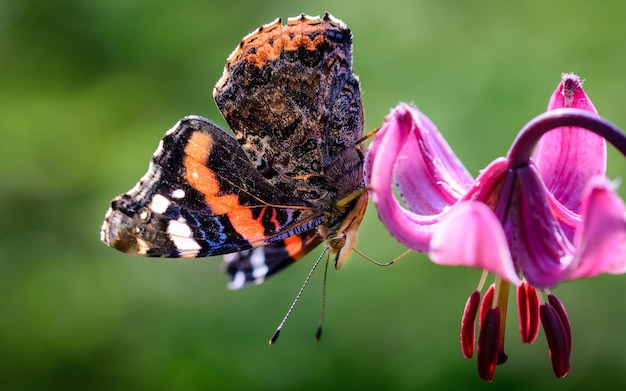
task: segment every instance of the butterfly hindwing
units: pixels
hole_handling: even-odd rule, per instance
[[[230,277],[230,281],[228,285],[229,289],[238,289],[245,286],[258,284],[263,282],[268,277],[290,265],[302,257],[312,249],[322,242],[322,238],[313,230],[291,236],[279,241],[274,242],[264,246],[226,255],[224,257],[224,270]]]

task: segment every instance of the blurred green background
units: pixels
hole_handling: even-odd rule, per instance
[[[504,155],[520,127],[544,109],[563,72],[575,72],[588,81],[584,87],[603,116],[626,128],[626,39],[625,6],[620,2],[560,1],[362,1],[164,1],[5,0],[0,3],[0,373],[1,389],[411,389],[420,388],[594,389],[626,387],[626,309],[624,297],[626,277],[607,276],[564,284],[555,290],[570,312],[574,341],[570,374],[562,381],[553,377],[543,331],[534,345],[524,345],[518,340],[515,307],[511,304],[506,342],[510,361],[498,368],[493,386],[478,380],[475,360],[463,360],[459,349],[458,330],[465,299],[478,282],[479,270],[438,267],[415,253],[390,268],[380,268],[354,255],[340,272],[329,272],[325,335],[320,343],[312,342],[320,310],[322,272],[316,273],[275,346],[267,347],[267,340],[289,306],[319,251],[258,287],[228,292],[218,259],[185,261],[132,258],[99,243],[99,227],[111,197],[130,189],[146,169],[150,157],[163,133],[185,114],[200,114],[225,125],[212,100],[212,87],[221,75],[225,59],[245,34],[275,18],[328,11],[345,21],[354,33],[354,68],[361,78],[367,130],[378,127],[391,107],[401,101],[414,102],[432,119],[473,174],[497,156]],[[360,232],[359,249],[381,262],[392,259],[404,250],[385,232],[371,207]],[[619,179],[626,168],[625,160],[610,149],[609,176]]]

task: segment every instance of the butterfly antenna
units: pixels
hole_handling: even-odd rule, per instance
[[[379,127],[369,132],[363,136],[358,140],[356,144],[359,144],[373,137],[381,128]]]
[[[287,312],[277,328],[273,334],[269,341],[269,345],[273,345],[277,340],[282,329],[284,325],[294,308],[296,304],[299,300],[301,296],[313,273],[317,267],[321,260],[328,250],[328,248],[325,248],[321,255],[317,259],[299,291]]]
[[[322,300],[321,313],[319,322],[318,327],[315,338],[316,341],[320,341],[322,333],[322,329],[325,313],[326,300],[327,282],[327,277],[330,255],[328,255],[326,259],[325,269],[324,270],[323,283]]]
[[[393,264],[401,259],[410,253],[412,250],[409,249],[404,252],[392,260],[388,262],[384,263],[379,262],[368,256],[357,249],[353,247],[353,251],[365,259],[371,262],[376,265],[381,266],[389,266]]]

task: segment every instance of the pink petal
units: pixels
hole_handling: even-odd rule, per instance
[[[516,170],[517,179],[516,184],[517,188],[513,190],[508,218],[505,223],[505,230],[509,239],[510,250],[515,263],[530,285],[540,289],[551,287],[559,283],[564,277],[565,273],[573,258],[573,247],[566,237],[550,207],[550,203],[547,196],[547,191],[534,166],[530,165]]]
[[[548,192],[547,196],[550,203],[550,206],[557,220],[558,220],[565,235],[570,242],[573,242],[575,231],[578,226],[582,220],[580,215],[559,202],[554,196],[554,195]]]
[[[506,158],[500,157],[491,162],[487,167],[482,170],[466,194],[464,195],[463,200],[472,200],[481,201],[491,207],[494,208],[499,199],[503,181],[509,171],[509,163]]]
[[[449,211],[441,222],[439,229],[434,233],[431,243],[429,255],[432,261],[438,264],[455,266],[460,265],[475,267],[490,271],[516,285],[521,282],[516,273],[502,226],[499,220],[490,208],[482,202],[470,201],[458,203]]]
[[[539,172],[547,187],[562,204],[576,212],[579,211],[581,201],[580,196],[590,178],[596,175],[604,175],[606,167],[606,144],[603,138],[587,130],[574,127],[563,127],[555,129],[543,136],[538,144],[533,157]],[[559,108],[577,108],[598,114],[582,87],[579,77],[571,73],[562,75],[562,80],[550,99],[548,110]]]
[[[576,232],[574,242],[577,248],[576,257],[568,277],[570,279],[595,276],[602,273],[621,274],[626,272],[626,208],[624,203],[604,177],[596,177],[591,180],[582,205],[583,223]]]
[[[401,243],[414,250],[423,252],[427,251],[430,240],[438,220],[438,216],[426,217],[415,214],[403,208],[394,196],[392,183],[393,171],[398,157],[411,133],[411,116],[408,105],[400,105],[388,116],[385,123],[374,138],[369,147],[364,166],[365,180],[370,196],[377,209],[379,217],[389,232]]]
[[[401,105],[392,112],[391,117],[397,117],[402,122],[402,126],[408,127],[410,132],[397,159],[394,175],[401,198],[412,212],[423,215],[431,215],[440,213],[448,206],[454,203],[465,194],[473,181],[472,177],[458,159],[432,122],[422,113],[414,107],[406,105]]]

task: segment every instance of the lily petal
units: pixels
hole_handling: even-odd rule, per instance
[[[388,116],[385,123],[376,135],[369,147],[364,166],[365,181],[371,198],[375,205],[380,219],[392,236],[405,246],[417,251],[426,252],[433,232],[439,219],[438,216],[421,216],[413,213],[403,208],[394,196],[392,182],[393,173],[396,161],[411,134],[411,114],[407,105],[400,105]]]
[[[578,249],[568,279],[574,279],[581,277],[589,277],[604,273],[621,274],[626,272],[626,207],[621,199],[612,188],[611,184],[603,177],[595,177],[590,182],[582,205],[583,223],[576,232],[574,243]]]
[[[591,177],[598,175],[604,175],[606,168],[606,142],[603,138],[587,130],[575,127],[562,127],[553,130],[542,137],[535,150],[533,157],[539,172],[547,187],[562,204],[575,212],[579,211],[581,202],[580,195]],[[563,74],[561,82],[551,97],[547,110],[562,108],[576,108],[597,114],[596,109],[583,90],[581,80],[573,73]]]
[[[574,235],[577,228],[581,222],[581,215],[573,211],[564,205],[560,202],[556,198],[551,192],[547,194],[550,204],[551,208],[556,217],[559,222],[564,233],[569,241],[573,242]]]
[[[411,212],[423,215],[431,215],[440,213],[447,207],[453,204],[465,194],[473,182],[473,178],[459,160],[435,126],[427,117],[416,108],[409,105],[401,104],[390,113],[389,125],[397,120],[398,126],[408,127],[410,134],[397,158],[394,176],[401,197]]]
[[[457,203],[446,215],[432,239],[429,255],[432,261],[438,264],[455,266],[459,265],[475,267],[495,273],[515,285],[522,283],[516,273],[501,222],[490,208],[482,202],[471,201]]]
[[[516,184],[517,188],[513,189],[509,217],[505,223],[505,227],[510,241],[510,246],[514,261],[531,286],[541,289],[551,287],[559,283],[563,278],[567,268],[571,264],[574,252],[551,208],[549,201],[546,195],[547,191],[534,166],[530,165],[516,169],[517,180]]]

